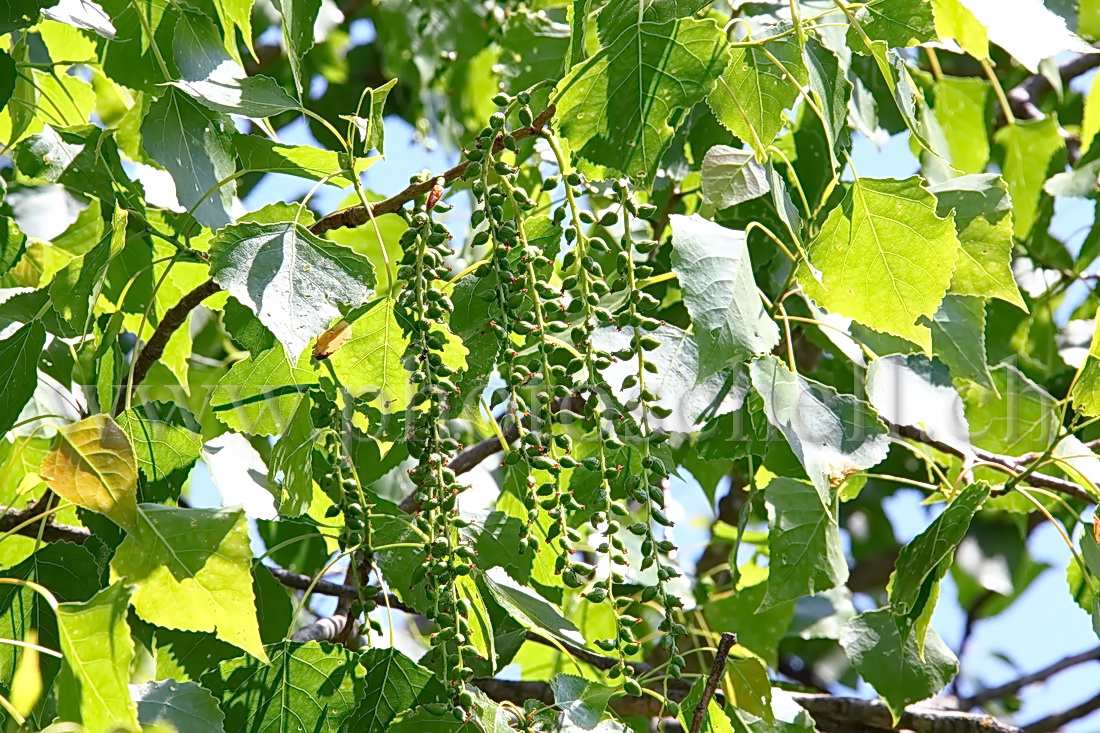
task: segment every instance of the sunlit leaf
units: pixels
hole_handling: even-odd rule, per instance
[[[102,513],[124,529],[132,530],[137,527],[137,500],[136,495],[137,465],[134,453],[126,434],[112,418],[103,413],[60,428],[56,445],[43,461],[41,473],[52,490],[61,497],[83,507]]]
[[[214,239],[211,249],[211,271],[213,278],[243,304],[249,307],[282,343],[293,360],[341,314],[341,307],[362,305],[369,299],[376,281],[369,261],[347,248],[315,236],[299,224],[285,222],[273,224],[244,223],[225,229]]]
[[[697,380],[701,382],[722,369],[752,355],[770,352],[779,341],[779,328],[769,315],[757,293],[746,239],[743,232],[730,230],[696,216],[673,215],[671,219],[673,252],[672,264],[684,291],[684,302],[691,316],[699,348],[699,365]]]
[[[139,722],[144,726],[154,725],[159,723],[171,726],[177,731],[187,731],[197,733],[222,733],[224,717],[212,695],[197,684],[189,681],[179,682],[170,679],[150,682],[132,688]]]
[[[204,677],[203,684],[218,699],[226,717],[226,729],[243,733],[258,733],[274,730],[304,729],[319,733],[335,733],[346,728],[348,720],[364,697],[364,682],[367,672],[359,663],[358,655],[340,646],[315,642],[304,643],[283,642],[266,647],[271,663],[262,663],[250,657],[241,657],[223,662],[216,671]]]
[[[252,555],[244,513],[238,509],[185,509],[144,503],[137,510],[137,523],[117,550],[111,562],[112,577],[121,578],[136,587],[131,600],[138,615],[147,621],[168,628],[195,631],[216,632],[218,637],[266,661],[258,630],[251,578]]]
[[[128,685],[134,648],[126,618],[129,593],[125,585],[117,582],[85,603],[61,603],[57,610],[57,622],[64,663],[58,685],[59,714],[62,720],[80,722],[89,733],[138,732],[139,728],[136,706],[130,697]]]
[[[775,357],[768,356],[752,362],[750,371],[753,387],[762,397],[769,422],[782,433],[810,477],[826,511],[831,514],[836,488],[852,473],[872,467],[886,458],[889,442],[886,429],[870,406],[854,397],[837,393],[833,388],[804,378],[792,372]]]
[[[574,66],[556,88],[559,128],[577,154],[599,166],[607,167],[642,181],[651,181],[658,163],[670,143],[676,129],[669,123],[707,95],[712,83],[726,65],[724,34],[712,19],[653,20],[644,12],[590,58]]]
[[[960,244],[950,216],[941,218],[936,211],[936,200],[916,176],[903,180],[856,179],[838,208],[833,209],[809,248],[810,264],[821,273],[820,281],[804,263],[799,268],[799,281],[807,294],[826,310],[850,317],[874,329],[909,339],[931,353],[931,330],[917,322],[936,313],[950,282]]]

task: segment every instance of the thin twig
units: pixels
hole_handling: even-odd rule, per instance
[[[363,205],[354,206],[325,216],[310,227],[311,232],[318,235],[334,229],[361,226],[370,220],[370,214],[377,216],[398,211],[407,203],[429,193],[438,178],[442,177],[448,183],[463,177],[470,161],[464,161],[439,176],[433,176],[422,182],[412,184],[402,191],[383,201],[371,205],[369,210]],[[514,130],[508,136],[517,141],[542,134],[543,126],[555,115],[556,107],[551,104],[534,118],[531,125]],[[497,138],[493,145],[493,153],[499,152],[504,149],[504,135]]]
[[[1068,723],[1082,718],[1100,708],[1100,692],[1090,699],[1064,711],[1041,719],[1028,725],[1023,728],[1024,733],[1045,733],[1056,730]]]
[[[1034,486],[1046,488],[1089,503],[1095,503],[1094,498],[1077,484],[1038,472],[1031,472],[1026,478],[1026,482]],[[923,430],[915,426],[898,425],[887,422],[888,427],[901,436],[915,440],[935,448],[940,451],[961,458],[967,457],[963,451],[957,447],[935,440]],[[972,454],[982,461],[997,466],[1011,475],[1016,475],[1024,468],[1024,464],[1017,458],[994,453],[975,447]]]
[[[709,704],[724,674],[729,653],[731,649],[737,642],[737,635],[731,632],[723,632],[717,647],[713,664],[701,697],[695,708],[689,733],[699,733]]]
[[[1016,693],[1023,688],[1032,684],[1044,681],[1062,671],[1077,665],[1091,661],[1100,661],[1100,646],[1087,651],[1067,657],[1037,671],[1022,676],[1017,679],[996,687],[983,690],[960,700],[959,707],[963,709],[970,709],[989,701],[1003,698]]]

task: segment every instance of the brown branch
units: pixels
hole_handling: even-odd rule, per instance
[[[1038,106],[1038,99],[1053,90],[1050,82],[1041,72],[1028,77],[1022,82],[1009,90],[1006,94],[1013,115],[1018,118],[1031,121],[1046,119],[1046,115]],[[1073,79],[1100,65],[1100,53],[1089,53],[1079,55],[1059,66],[1059,74],[1064,86]],[[1065,141],[1068,161],[1072,166],[1080,156],[1080,137],[1060,127],[1060,133]],[[998,109],[995,121],[997,127],[1003,126],[1006,122],[1003,110]],[[1093,48],[1100,49],[1100,42],[1093,44]]]
[[[724,674],[730,650],[737,640],[736,634],[729,632],[723,632],[720,640],[716,649],[714,661],[699,701],[695,708],[692,721],[689,729],[690,733],[699,733],[710,702]]]
[[[1091,495],[1075,483],[1038,472],[1030,472],[1024,480],[1031,485],[1048,489],[1090,503],[1096,503]],[[887,422],[889,428],[903,437],[909,438],[933,447],[940,451],[961,458],[968,457],[961,449],[934,439],[919,427],[898,425]],[[1025,462],[1013,457],[998,454],[974,447],[973,453],[979,460],[994,466],[1013,476],[1018,475],[1025,467]]]
[[[195,288],[164,314],[150,339],[137,357],[131,394],[135,391],[155,362],[160,359],[169,340],[174,333],[184,322],[190,312],[206,298],[221,290],[220,286],[211,279]],[[337,228],[362,226],[371,218],[399,211],[407,203],[426,194],[432,189],[437,177],[431,177],[427,181],[412,184],[393,196],[368,208],[360,205],[326,215],[308,228],[316,236]],[[541,134],[545,125],[554,115],[556,108],[552,104],[534,118],[531,125],[514,130],[509,136],[517,141]],[[441,175],[446,181],[451,182],[462,177],[470,161],[464,161]],[[122,389],[115,407],[115,415],[122,412],[126,403],[126,390]],[[493,151],[498,152],[504,148],[504,136],[494,142]]]
[[[50,516],[41,517],[42,512],[35,505],[25,510],[8,509],[5,513],[0,514],[0,532],[15,531],[16,534],[37,539],[41,530],[42,540],[48,542],[68,542],[76,544],[83,544],[90,536],[90,531],[84,528],[54,523]]]
[[[1087,651],[1067,657],[1035,672],[1024,675],[1017,679],[996,687],[983,690],[960,700],[960,709],[970,709],[989,701],[1003,698],[1014,694],[1023,688],[1032,684],[1043,681],[1064,670],[1077,665],[1091,661],[1100,661],[1100,646]]]
[[[219,285],[211,278],[182,297],[180,301],[166,311],[158,324],[149,340],[137,355],[134,367],[131,396],[143,380],[154,363],[160,359],[168,342],[173,334],[185,321],[192,310],[208,297],[221,290]],[[127,402],[127,391],[124,385],[119,395],[113,414],[118,415],[124,410]]]
[[[911,731],[915,733],[1021,733],[1019,728],[990,716],[937,708],[921,704],[908,706],[903,712],[899,724],[895,729],[889,707],[879,699],[870,700],[809,693],[785,692],[796,702],[810,713],[819,729],[825,731],[865,731],[872,733],[900,730]]]
[[[375,217],[398,211],[407,203],[429,193],[438,177],[434,175],[423,182],[412,184],[397,194],[368,208],[361,205],[351,207],[325,216],[309,228],[313,233],[319,235],[331,230],[341,228],[362,226],[370,220],[372,213]],[[544,127],[556,112],[556,107],[552,104],[534,118],[531,125],[514,130],[509,136],[517,141],[541,134]],[[448,183],[463,177],[470,161],[464,161],[445,172],[440,176]],[[500,152],[504,147],[504,138],[499,136],[493,145],[493,153]]]
[[[1034,722],[1024,727],[1024,733],[1045,733],[1056,730],[1068,723],[1083,717],[1100,708],[1100,692],[1090,699],[1062,712],[1051,715]]]

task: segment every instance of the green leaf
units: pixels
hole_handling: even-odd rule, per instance
[[[49,289],[54,308],[70,325],[84,333],[87,328],[87,324],[104,285],[105,274],[110,263],[122,250],[126,241],[127,211],[116,205],[109,236],[102,239],[89,251],[73,260],[57,273]]]
[[[24,325],[0,342],[0,379],[5,386],[4,398],[0,403],[0,432],[5,433],[12,428],[24,406],[33,394],[37,385],[37,365],[45,343],[45,330],[41,322],[36,320]]]
[[[958,660],[933,629],[929,629],[922,656],[918,648],[918,640],[910,621],[893,613],[889,608],[859,614],[846,625],[841,636],[840,643],[856,671],[880,694],[890,708],[895,726],[907,704],[931,697],[943,689],[958,670]]]
[[[362,699],[352,715],[347,729],[369,733],[380,733],[386,730],[398,714],[417,707],[418,699],[430,681],[434,678],[433,674],[396,649],[373,648],[360,655],[359,663],[367,670],[363,681],[365,689],[369,691]]]
[[[1010,194],[1014,212],[1013,231],[1016,237],[1022,240],[1027,238],[1038,219],[1039,205],[1043,184],[1052,174],[1063,170],[1065,163],[1065,144],[1060,132],[1057,117],[1052,115],[1041,120],[1018,122],[1006,125],[997,130],[994,135],[996,158]]]
[[[343,169],[339,153],[307,145],[292,145],[277,143],[259,135],[237,134],[233,136],[234,146],[243,168],[255,171],[281,173],[315,181],[323,181],[344,188],[353,184],[352,176],[345,171],[339,175],[332,176]],[[361,158],[356,161],[356,173],[362,173],[379,158]]]
[[[1012,235],[1012,205],[1004,182],[997,174],[978,174],[958,177],[930,187],[937,200],[937,213],[945,218],[954,210],[954,222],[960,245],[959,254],[948,292],[959,295],[999,298],[1027,310],[1012,274],[1011,263],[1013,242]]]
[[[1093,333],[1088,354],[1075,375],[1070,392],[1070,399],[1076,410],[1086,416],[1093,417],[1100,415],[1100,328]],[[1100,319],[1100,308],[1096,315]]]
[[[555,705],[561,712],[564,723],[586,730],[593,730],[599,725],[611,697],[615,693],[615,689],[599,683],[569,674],[557,673],[550,679],[550,687],[553,692]]]
[[[657,348],[646,353],[646,362],[655,366],[658,372],[646,376],[646,388],[658,396],[657,405],[672,411],[668,417],[660,419],[651,414],[648,423],[653,427],[671,432],[689,433],[697,431],[704,420],[730,413],[741,407],[748,389],[743,366],[722,370],[700,381],[700,371],[704,369],[695,340],[690,334],[672,326],[662,325],[650,333],[661,343]],[[622,406],[640,395],[639,387],[620,388],[624,378],[638,373],[637,358],[614,362],[600,373],[612,389],[606,397]],[[608,326],[592,332],[593,347],[610,353],[628,347],[633,336],[633,328]]]
[[[152,102],[141,126],[144,147],[151,157],[171,174],[176,186],[176,194],[181,205],[193,211],[197,221],[214,230],[220,229],[234,220],[231,213],[235,184],[226,180],[236,172],[236,160],[232,144],[232,123],[225,114],[207,110],[178,89],[170,88],[160,97]]]
[[[752,153],[746,150],[737,150],[727,145],[716,145],[709,149],[703,159],[702,166],[702,195],[705,203],[717,209],[726,208],[763,195],[768,192],[769,186],[766,171],[753,157]]]
[[[811,35],[806,38],[805,59],[809,84],[815,100],[823,115],[821,122],[829,143],[833,167],[837,165],[837,153],[848,139],[848,128],[847,123],[848,105],[852,92],[852,84],[848,79],[844,68],[836,54],[823,44],[815,36]]]
[[[959,244],[951,218],[937,215],[935,198],[921,184],[921,179],[915,176],[901,181],[890,179],[856,179],[839,207],[833,209],[809,248],[810,265],[821,273],[820,281],[803,262],[797,274],[805,293],[826,310],[849,317],[871,328],[905,338],[931,352],[931,333],[928,327],[917,323],[920,318],[931,318],[939,306],[951,280]]]
[[[396,78],[376,88],[368,88],[365,93],[355,116],[340,115],[342,119],[346,119],[351,123],[358,135],[358,145],[355,150],[365,153],[375,149],[381,156],[384,152],[384,135],[385,131],[384,118],[385,103],[390,92],[396,83]],[[362,105],[365,101],[367,109],[363,110]],[[366,117],[361,116],[365,111]]]
[[[272,730],[308,730],[314,733],[335,733],[346,729],[346,723],[365,696],[364,680],[366,672],[359,663],[358,655],[340,646],[315,642],[301,644],[285,641],[267,646],[270,665],[245,656],[222,662],[217,671],[204,676],[203,684],[218,699],[226,717],[226,730],[241,733],[265,733]]]
[[[478,579],[479,584],[508,614],[525,628],[541,635],[571,644],[586,647],[585,639],[574,624],[562,616],[559,610],[544,600],[525,592],[497,582],[487,575],[482,574]]]
[[[986,321],[985,300],[972,297],[957,296],[948,294],[933,317],[931,326],[933,346],[936,354],[951,370],[954,376],[967,377],[981,384],[989,385],[991,379],[987,362],[985,333]]]
[[[248,77],[246,71],[226,51],[221,32],[215,27],[212,19],[202,14],[185,10],[176,24],[172,43],[173,56],[181,78],[170,83],[214,112],[242,115],[253,118],[263,118],[300,108],[300,103],[283,89],[274,78],[263,76]]]
[[[952,383],[951,374],[940,362],[929,360],[921,354],[887,356],[873,360],[867,369],[866,388],[868,400],[881,417],[895,424],[920,427],[934,439],[956,447],[963,451],[970,451],[970,432],[963,408],[962,399]]]
[[[54,4],[57,0],[23,0],[23,1],[7,3],[0,10],[0,34],[5,34],[17,30],[35,25],[39,17],[42,8],[50,4]]]
[[[120,414],[117,419],[118,424],[127,435],[136,457],[138,467],[148,480],[157,481],[167,478],[173,471],[190,469],[200,457],[203,443],[200,427],[188,410],[176,404],[156,401],[144,403]]]
[[[170,66],[172,60],[168,51],[172,46],[172,33],[182,10],[174,4],[139,5],[126,0],[97,0],[109,16],[116,30],[114,39],[98,38],[97,42],[104,72],[114,82],[155,97],[163,93],[164,89],[158,85],[167,83],[176,78],[176,70]],[[152,39],[146,28],[152,30]]]
[[[211,394],[211,409],[220,421],[236,431],[254,435],[273,435],[283,433],[303,398],[303,393],[317,380],[313,374],[290,363],[283,348],[276,346],[234,364],[218,382]]]
[[[112,733],[116,731],[140,731],[136,706],[131,698],[128,685],[134,648],[126,618],[126,609],[130,594],[124,584],[116,583],[83,603],[65,603],[58,606],[56,613],[63,663],[58,692],[59,717],[64,720],[82,723],[87,733]]]
[[[58,442],[43,461],[41,473],[49,486],[57,495],[78,505],[105,515],[121,527],[132,531],[137,525],[137,501],[136,497],[137,467],[135,456],[126,434],[112,418],[104,414],[98,414],[58,429]]]
[[[134,687],[133,698],[137,704],[138,721],[145,727],[164,723],[177,731],[187,731],[191,733],[224,733],[224,716],[210,692],[191,681],[181,682],[170,679],[161,681],[153,681]]]
[[[848,569],[840,543],[839,529],[833,508],[822,503],[822,498],[811,484],[784,477],[775,477],[767,485],[765,492],[769,525],[768,545],[770,558],[767,594],[760,607],[766,610],[782,603],[837,587],[847,581]]]
[[[17,80],[17,65],[15,59],[7,51],[0,51],[0,111],[3,111],[14,94]]]
[[[935,24],[932,5],[926,0],[882,0],[874,5],[864,6],[855,12],[856,21],[867,36],[874,40],[882,40],[891,48],[917,45],[936,38]],[[866,48],[856,28],[852,27],[848,30],[847,42],[853,49],[862,50]]]
[[[303,64],[306,54],[314,44],[314,25],[321,8],[321,0],[274,0],[274,4],[282,18],[282,34],[287,57],[299,96],[303,95],[309,86],[309,79],[304,76]]]
[[[659,161],[670,144],[676,128],[671,123],[705,97],[726,63],[724,35],[714,20],[685,19],[662,22],[644,19],[625,28],[616,38],[610,39],[595,55],[573,67],[556,88],[559,128],[576,154],[593,163],[646,182],[653,180]]]
[[[367,259],[345,247],[317,237],[293,221],[273,224],[242,223],[225,229],[212,242],[210,254],[211,274],[215,281],[256,314],[260,320],[281,342],[292,359],[296,360],[306,346],[341,314],[340,306],[361,306],[370,298],[375,282],[373,269]]]
[[[734,729],[730,720],[722,706],[712,697],[708,702],[702,717],[702,723],[698,729],[699,733],[733,733]],[[680,720],[684,731],[692,729],[695,712],[702,701],[703,690],[707,682],[705,678],[700,678],[694,683],[681,703]]]
[[[4,569],[0,575],[9,579],[31,581],[51,590],[59,602],[78,602],[90,599],[100,589],[100,573],[93,555],[86,547],[64,543],[55,543],[42,546],[16,565]],[[25,641],[32,632],[42,646],[55,650],[59,648],[59,640],[54,613],[49,603],[38,593],[26,586],[15,584],[1,584],[0,589],[0,637]],[[11,690],[19,656],[18,648],[9,644],[0,644],[0,694],[7,695]],[[62,663],[55,657],[43,654],[38,658],[42,684],[49,690]],[[37,721],[45,712],[41,710],[30,718]]]
[[[990,495],[990,486],[983,480],[968,485],[951,501],[940,515],[919,535],[902,549],[887,587],[891,606],[895,613],[906,615],[913,609],[927,577],[935,571],[942,562],[949,562],[966,533],[975,514]]]
[[[744,232],[730,230],[697,216],[672,215],[672,265],[683,290],[683,300],[691,316],[699,350],[697,381],[701,382],[722,369],[756,354],[768,353],[779,343],[779,328],[770,317],[756,290],[752,266]]]
[[[796,603],[783,604],[761,611],[760,607],[767,593],[767,581],[755,581],[750,584],[741,585],[735,590],[708,599],[704,607],[704,615],[711,629],[737,629],[738,644],[759,656],[770,666],[774,667],[778,662],[778,644],[787,632],[795,612]],[[757,569],[750,564],[749,569]]]
[[[14,220],[8,217],[0,216],[0,276],[6,275],[11,269],[17,265],[26,250],[27,238],[20,230]]]
[[[41,178],[55,183],[83,149],[83,145],[66,143],[52,126],[45,125],[42,132],[23,139],[16,147],[14,158],[17,167],[22,174],[34,178]]]
[[[137,587],[131,599],[137,614],[147,621],[167,628],[191,631],[216,632],[218,638],[235,645],[261,660],[267,661],[259,634],[251,575],[252,556],[245,513],[239,509],[186,509],[143,503],[138,509],[138,524],[120,545],[111,562],[112,577],[121,578]]]
[[[802,57],[802,49],[793,33],[770,40],[766,36],[752,40],[765,42],[760,45],[730,47],[728,64],[707,98],[707,102],[722,125],[752,148],[761,161],[767,157],[766,149],[775,139],[785,122],[784,111],[792,107],[799,95],[799,88],[808,82],[808,73]],[[780,24],[771,29],[771,35],[788,30],[790,25]]]
[[[771,680],[763,663],[755,657],[736,657],[728,659],[726,667],[726,675],[734,691],[734,696],[729,702],[735,707],[762,719],[771,720],[775,719],[771,708],[772,696]]]
[[[839,394],[831,387],[804,378],[792,372],[774,356],[766,356],[751,363],[750,371],[753,388],[763,398],[766,416],[771,424],[782,433],[809,476],[821,500],[821,504],[831,516],[836,488],[852,473],[870,468],[886,458],[889,446],[887,431],[871,407],[853,396]]]
[[[1052,443],[1060,422],[1057,402],[1049,393],[1011,365],[1001,364],[991,369],[992,389],[973,385],[962,385],[959,390],[964,400],[967,419],[970,425],[981,426],[982,430],[971,436],[975,445],[993,452],[1015,456],[1023,455],[1030,452],[1042,452]],[[990,472],[991,480],[1001,481],[1004,477],[1002,473]]]
[[[395,302],[390,298],[383,298],[357,319],[351,322],[351,338],[328,360],[341,384],[354,398],[369,392],[377,392],[376,405],[385,413],[399,413],[405,410],[411,397],[410,376],[403,364],[404,355],[409,343],[409,338],[397,320],[394,308]]]
[[[285,516],[298,516],[308,511],[314,492],[312,468],[313,450],[318,430],[314,428],[311,415],[312,401],[303,397],[273,448],[270,463],[270,472],[273,476],[281,472],[283,476],[276,502],[280,513]]]
[[[570,45],[570,29],[568,25],[554,21],[543,12],[534,12],[522,9],[512,12],[506,19],[500,41],[503,68],[501,73],[506,88],[511,94],[526,89],[541,81],[558,77]]]
[[[990,85],[984,80],[954,77],[944,77],[935,83],[933,113],[943,132],[952,166],[965,174],[983,174],[990,158],[988,101],[991,93]]]
[[[986,26],[977,19],[972,11],[964,4],[963,0],[932,0],[937,35],[942,39],[954,39],[968,53],[976,59],[984,60],[989,58],[988,43],[988,34]]]

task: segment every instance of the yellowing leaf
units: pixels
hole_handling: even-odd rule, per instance
[[[137,523],[136,483],[137,479],[137,468],[135,456],[126,434],[109,415],[98,414],[59,429],[57,443],[43,461],[41,474],[52,490],[61,497],[83,507],[102,513],[124,529],[133,530]]]

